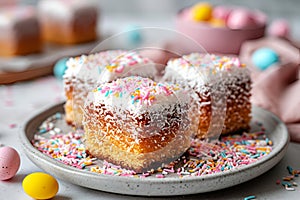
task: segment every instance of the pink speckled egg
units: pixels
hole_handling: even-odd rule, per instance
[[[13,177],[17,172],[20,166],[20,157],[18,153],[15,149],[11,147],[6,146],[1,148],[0,149],[0,180],[7,180]]]
[[[251,12],[245,9],[236,9],[232,11],[228,17],[227,22],[227,26],[232,29],[249,29],[256,28],[257,26],[257,22],[255,18]]]
[[[286,20],[282,19],[278,19],[274,21],[273,21],[270,26],[268,30],[268,33],[273,36],[277,37],[288,38],[290,35],[290,26],[288,22]]]

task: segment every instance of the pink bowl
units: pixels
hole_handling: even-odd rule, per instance
[[[262,38],[265,34],[266,24],[266,17],[263,13],[259,11],[255,11],[255,15],[259,23],[257,27],[249,29],[231,29],[227,27],[214,27],[207,23],[203,22],[195,22],[189,18],[188,9],[181,10],[176,17],[176,30],[184,34],[194,40],[200,45],[209,53],[232,54],[239,54],[240,49],[243,42],[247,40]],[[189,51],[193,52],[193,49],[189,49]],[[183,43],[179,45],[184,45]]]

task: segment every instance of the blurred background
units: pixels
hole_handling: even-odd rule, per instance
[[[127,1],[121,0],[94,0],[99,4],[101,11],[101,17],[100,26],[104,32],[116,32],[123,31],[129,25],[152,26],[161,26],[169,28],[174,28],[174,19],[176,12],[185,7],[190,6],[201,1],[193,0],[125,0]],[[209,2],[216,5],[232,5],[243,6],[255,9],[259,9],[267,14],[269,23],[276,19],[283,18],[289,22],[292,30],[291,35],[295,40],[300,40],[300,17],[299,12],[300,4],[300,0],[275,0],[269,1],[253,0],[249,1],[233,0],[210,0]],[[23,4],[36,4],[39,0],[19,0]],[[0,0],[1,2],[6,0]]]

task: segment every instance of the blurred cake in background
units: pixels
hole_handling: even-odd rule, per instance
[[[183,9],[177,14],[176,21],[176,29],[182,33],[185,34],[193,39],[201,45],[210,53],[234,54],[238,54],[241,46],[244,41],[263,37],[265,33],[266,23],[266,17],[262,12],[255,10],[251,10],[241,7],[214,6],[208,3],[201,2],[191,7]],[[192,48],[187,53],[194,51]]]
[[[0,7],[3,6],[7,6],[16,5],[17,4],[17,0],[1,0],[0,3]]]
[[[95,3],[91,1],[71,0],[42,0],[38,2],[38,12],[41,25],[42,29],[43,37],[45,41],[50,42],[61,44],[75,44],[92,41],[98,38],[97,31],[98,9]]]
[[[40,27],[38,21],[35,8],[30,6],[10,6],[8,7],[1,7],[0,10],[0,56],[7,56],[24,55],[38,52],[42,50],[42,44]]]

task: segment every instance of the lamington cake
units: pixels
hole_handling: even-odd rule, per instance
[[[137,53],[133,52],[118,50],[113,50],[109,51],[105,51],[98,53],[70,58],[67,62],[67,69],[63,77],[64,81],[64,87],[66,99],[65,109],[66,115],[66,121],[70,124],[78,127],[82,127],[82,111],[85,99],[89,91],[90,91],[99,83],[110,82],[118,78],[134,75],[138,75],[143,77],[154,78],[156,74],[155,64],[150,60],[141,56]]]
[[[232,57],[203,54],[195,53],[185,55],[180,58],[170,60],[167,65],[165,71],[164,80],[169,81],[187,86],[191,88],[198,94],[198,98],[200,113],[200,121],[197,136],[201,138],[206,137],[217,137],[221,134],[225,134],[249,129],[249,123],[251,119],[251,105],[250,100],[251,80],[250,75],[244,64],[241,64],[237,57]]]
[[[10,6],[0,8],[0,52],[0,56],[10,56],[23,55],[40,52],[42,49],[42,43],[40,27],[37,18],[36,12],[34,7],[28,6]]]
[[[190,141],[195,132],[195,127],[192,123],[189,94],[188,96],[185,90],[174,84],[166,84],[158,83],[148,78],[144,78],[137,76],[132,76],[119,79],[110,83],[101,84],[92,91],[89,95],[85,105],[84,124],[85,135],[84,136],[85,146],[92,155],[137,172],[143,172],[162,165],[180,157],[190,146]]]
[[[42,29],[43,37],[45,41],[54,43],[63,44],[74,44],[92,41],[97,39],[97,33],[98,11],[97,5],[91,1],[73,0],[40,0],[37,7],[39,15],[39,19]]]

